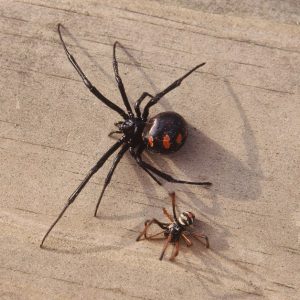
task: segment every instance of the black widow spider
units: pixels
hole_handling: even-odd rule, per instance
[[[192,246],[192,241],[186,236],[188,235],[192,236],[197,239],[201,238],[205,240],[206,248],[209,248],[209,242],[208,238],[205,234],[193,231],[190,230],[190,226],[194,224],[195,216],[192,212],[186,211],[181,213],[179,217],[177,218],[175,206],[175,192],[169,194],[171,195],[172,203],[173,218],[164,207],[163,212],[170,222],[167,223],[161,222],[154,218],[150,220],[146,220],[144,229],[137,238],[136,241],[140,241],[143,237],[148,240],[155,239],[163,234],[165,239],[165,243],[159,259],[162,260],[164,255],[167,248],[170,243],[175,244],[170,259],[171,261],[175,259],[179,252],[179,243],[181,236],[188,247]],[[163,230],[157,233],[151,235],[147,235],[149,228],[152,224],[156,224]]]
[[[183,144],[187,136],[187,126],[185,120],[178,114],[174,112],[164,112],[148,120],[149,110],[155,104],[166,94],[179,86],[184,79],[197,69],[206,63],[203,63],[198,65],[174,82],[161,92],[153,96],[146,92],[142,93],[141,97],[136,101],[134,107],[136,115],[133,112],[128,100],[118,69],[118,64],[116,58],[116,52],[117,40],[113,46],[113,66],[115,78],[127,112],[112,102],[99,92],[92,84],[80,68],[74,57],[70,54],[62,37],[61,30],[62,25],[58,23],[58,29],[59,37],[68,59],[82,79],[85,85],[96,97],[110,108],[119,114],[124,120],[114,123],[118,130],[110,133],[110,135],[116,133],[123,134],[121,138],[99,159],[69,198],[63,209],[46,233],[42,240],[40,247],[42,247],[45,240],[50,232],[68,208],[74,201],[90,179],[103,165],[106,161],[117,149],[121,148],[114,160],[106,179],[95,209],[94,216],[96,216],[99,205],[106,189],[118,164],[124,155],[128,150],[139,166],[154,180],[161,186],[160,182],[155,175],[156,175],[170,182],[209,186],[211,182],[194,182],[178,180],[143,161],[141,154],[146,149],[154,152],[165,153],[170,153],[178,150]],[[150,100],[145,106],[142,113],[140,109],[141,102],[148,96]]]

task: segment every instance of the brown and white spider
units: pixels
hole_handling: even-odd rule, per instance
[[[162,260],[164,255],[167,248],[170,243],[175,244],[171,255],[170,260],[174,260],[179,252],[179,242],[182,237],[188,247],[192,245],[192,241],[186,236],[188,235],[192,236],[197,239],[201,238],[205,240],[206,248],[209,248],[209,242],[208,238],[205,234],[193,231],[190,230],[190,225],[194,224],[195,216],[193,213],[188,211],[182,212],[178,218],[177,217],[175,207],[175,192],[170,193],[172,200],[173,218],[164,207],[163,212],[167,218],[172,222],[168,223],[161,222],[154,218],[150,220],[145,220],[145,228],[137,238],[137,241],[141,240],[144,235],[144,239],[150,240],[156,238],[163,233],[165,239],[165,243],[159,259]],[[152,224],[156,224],[163,230],[157,233],[150,235],[148,233],[149,228]]]

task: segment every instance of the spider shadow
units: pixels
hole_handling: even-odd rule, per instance
[[[173,164],[189,178],[193,179],[199,177],[199,169],[205,177],[200,179],[211,181],[214,185],[210,188],[212,197],[216,200],[218,195],[228,198],[240,201],[251,200],[256,200],[261,193],[261,188],[260,181],[263,176],[259,163],[259,155],[254,134],[251,128],[245,112],[242,107],[241,102],[234,92],[232,87],[228,81],[225,81],[227,88],[239,111],[244,128],[243,139],[248,158],[245,163],[236,158],[232,153],[228,151],[196,128],[190,129],[190,136],[186,144],[180,152],[170,155]],[[158,163],[157,157],[150,155],[149,157],[154,164],[160,164],[162,169],[169,169],[170,161],[162,157]],[[196,204],[195,199],[190,195],[195,195],[187,185],[178,185],[179,189],[185,193]],[[202,207],[206,213],[218,213],[218,206],[214,203],[213,206]],[[202,194],[203,190],[198,192]]]
[[[205,206],[205,204],[196,200],[195,194],[186,186],[180,186],[180,188],[203,213],[216,215],[221,212],[217,203],[219,195],[223,197],[240,201],[255,201],[261,193],[261,188],[260,181],[263,176],[259,163],[259,153],[255,137],[240,101],[229,82],[225,80],[225,85],[239,112],[243,125],[244,130],[243,135],[243,140],[247,154],[247,159],[245,163],[241,162],[231,153],[201,132],[193,127],[190,133],[190,139],[188,139],[187,144],[180,153],[173,154],[172,161],[188,178],[196,178],[200,175],[196,173],[200,168],[201,174],[205,174],[205,180],[210,180],[214,183],[211,189],[213,201],[216,202],[211,206]],[[211,250],[206,251],[204,246],[195,244],[191,247],[187,248],[183,253],[190,251],[197,257],[201,259],[203,267],[196,266],[189,261],[176,260],[175,264],[183,269],[187,272],[197,276],[202,285],[212,297],[217,297],[213,290],[205,283],[209,281],[216,284],[221,284],[224,278],[234,282],[238,281],[245,285],[249,290],[253,290],[253,294],[263,294],[263,290],[257,285],[251,283],[238,273],[255,273],[255,271],[251,270],[241,263],[223,255],[221,251],[230,247],[226,240],[231,234],[229,229],[215,223],[213,228],[206,223],[202,224],[203,231],[210,237]],[[241,297],[240,293],[234,290],[231,294],[224,295],[224,299],[232,299]],[[192,169],[186,166],[186,161],[194,161],[195,163]],[[264,280],[260,275],[256,273],[256,277],[259,281]],[[168,167],[169,160],[163,161],[164,167]],[[157,162],[155,157],[150,157],[153,163]],[[187,204],[187,201],[181,199],[181,203]],[[204,193],[199,190],[199,194]]]
[[[207,292],[210,295],[214,298],[220,298],[215,292],[215,287],[229,281],[236,284],[237,282],[246,287],[251,292],[255,294],[262,294],[263,290],[259,286],[245,278],[245,276],[238,274],[253,273],[248,267],[237,260],[227,257],[219,252],[227,248],[228,248],[227,241],[223,238],[218,238],[210,239],[210,248],[206,248],[204,241],[189,237],[193,244],[192,246],[187,247],[185,242],[181,238],[180,245],[180,249],[179,254],[174,261],[170,262],[168,260],[175,245],[170,244],[163,258],[163,263],[171,263],[184,270],[188,276],[192,276],[197,277],[198,281]],[[150,243],[154,246],[146,245],[154,251],[150,252],[156,254],[158,259],[164,244],[165,238],[161,235],[160,238],[149,240],[141,240],[140,243]],[[212,228],[204,222],[196,221],[195,225],[196,229],[201,228],[201,231],[206,233],[212,230],[215,234],[215,228]],[[240,290],[234,289],[229,293],[223,295],[222,299],[240,299],[241,295]],[[264,280],[260,275],[257,275],[258,282]],[[219,232],[219,236],[226,236],[226,232]],[[214,288],[210,288],[209,284],[213,284]]]
[[[187,145],[180,152],[176,153],[165,159],[148,153],[147,158],[153,164],[164,171],[169,168],[170,161],[189,178],[197,178],[199,170],[206,176],[200,179],[213,181],[213,185],[209,190],[199,188],[199,193],[195,194],[195,186],[192,190],[189,186],[177,184],[173,186],[175,190],[183,192],[184,196],[180,195],[180,203],[190,208],[191,201],[200,212],[196,213],[202,215],[202,219],[210,220],[207,222],[200,222],[201,228],[205,234],[209,236],[212,247],[214,255],[207,254],[204,246],[198,243],[193,243],[197,246],[190,247],[185,251],[191,251],[197,257],[205,256],[204,262],[206,266],[203,270],[192,267],[190,263],[175,263],[187,271],[197,273],[204,287],[208,288],[205,282],[208,280],[219,283],[225,278],[229,278],[233,281],[238,280],[248,285],[250,290],[249,283],[241,276],[238,275],[238,271],[249,272],[253,273],[253,271],[227,257],[222,255],[220,251],[228,250],[229,246],[227,240],[231,235],[230,229],[220,224],[209,218],[209,215],[215,215],[222,214],[218,200],[219,196],[240,201],[255,201],[261,193],[261,188],[260,181],[263,175],[259,163],[259,153],[257,147],[255,138],[246,115],[242,107],[240,100],[234,92],[229,82],[225,82],[227,88],[240,114],[244,129],[243,136],[243,140],[247,153],[247,159],[245,163],[241,162],[231,153],[201,132],[195,128],[191,128],[190,133],[190,137],[187,141]],[[199,200],[199,196],[206,194],[212,199],[212,205],[206,205],[203,201]],[[149,189],[149,184],[154,182],[145,180],[146,176],[140,177],[140,183],[144,186],[144,190]],[[211,273],[203,275],[204,270],[213,270]],[[229,298],[240,298],[233,293]],[[262,292],[258,286],[255,286],[255,291]],[[233,265],[233,270],[226,265]],[[226,271],[224,271],[224,263],[226,266]],[[213,295],[213,291],[208,291]],[[154,200],[149,199],[150,203]],[[143,228],[142,223],[140,228]]]
[[[221,227],[221,230],[212,227],[205,222],[202,222],[196,219],[195,222],[195,229],[204,232],[209,238],[210,247],[206,249],[206,245],[203,239],[198,239],[191,237],[188,238],[193,242],[193,246],[187,247],[185,242],[181,238],[179,256],[171,263],[181,268],[188,274],[190,274],[198,278],[198,281],[207,292],[210,295],[214,298],[220,298],[215,292],[215,287],[229,281],[236,285],[237,281],[248,289],[250,293],[261,295],[259,294],[263,294],[263,289],[258,285],[248,280],[248,278],[239,274],[251,273],[255,273],[258,283],[265,280],[261,275],[247,267],[247,265],[223,254],[222,251],[229,248],[226,237],[231,234],[228,230]],[[220,299],[240,299],[241,295],[239,289],[234,289],[231,294],[226,294]],[[170,248],[168,253],[166,253],[165,261],[169,258],[171,250]],[[214,284],[214,288],[209,287],[208,282]],[[209,236],[210,232],[214,235],[213,236]]]
[[[262,296],[264,292],[260,285],[247,278],[249,277],[239,274],[252,273],[256,273],[257,282],[264,282],[265,280],[262,276],[253,271],[244,264],[220,253],[213,244],[210,249],[205,248],[205,246],[199,243],[194,242],[193,246],[186,248],[183,244],[180,250],[182,250],[178,257],[174,262],[177,267],[183,269],[187,274],[191,274],[197,278],[199,283],[213,299],[241,299],[241,290],[237,288],[232,289],[223,294],[221,298],[219,294],[215,292],[217,287],[229,282],[234,286],[238,284],[243,286],[247,293],[259,296]],[[207,284],[208,283],[213,284],[213,288]],[[196,258],[197,264],[191,254]]]
[[[96,246],[88,245],[80,246],[76,245],[76,249],[75,247],[69,248],[65,245],[63,247],[57,246],[53,247],[49,246],[45,245],[47,246],[43,246],[43,251],[47,251],[52,252],[63,254],[74,255],[98,253],[106,251],[117,250],[121,249],[119,248],[121,247],[111,246]]]

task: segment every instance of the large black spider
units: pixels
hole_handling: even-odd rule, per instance
[[[114,124],[119,129],[110,133],[110,135],[116,133],[123,135],[98,161],[92,168],[74,192],[72,193],[62,211],[43,237],[40,247],[42,247],[45,240],[50,232],[68,208],[74,201],[90,179],[103,165],[106,161],[117,149],[121,148],[114,160],[111,168],[105,180],[104,185],[95,209],[94,216],[96,216],[99,205],[106,189],[118,164],[124,155],[128,150],[139,166],[155,181],[161,186],[161,182],[155,177],[157,176],[162,178],[169,182],[207,186],[212,184],[209,182],[193,182],[176,179],[169,175],[144,162],[141,156],[145,149],[155,152],[167,154],[178,150],[184,143],[187,136],[187,125],[184,119],[178,114],[174,112],[163,112],[148,120],[149,110],[155,104],[166,94],[180,85],[183,80],[196,70],[204,65],[204,63],[198,65],[174,82],[161,92],[153,96],[147,92],[143,92],[139,99],[134,103],[135,115],[130,105],[126,94],[125,89],[118,71],[118,64],[116,58],[116,52],[117,40],[114,44],[113,49],[113,67],[116,81],[122,97],[127,113],[121,108],[112,102],[99,92],[97,88],[93,86],[68,50],[62,36],[60,29],[62,25],[58,23],[58,32],[63,47],[69,60],[82,79],[85,85],[96,97],[110,108],[119,114],[124,119]],[[139,106],[146,97],[150,97],[149,101],[145,106],[142,113]]]

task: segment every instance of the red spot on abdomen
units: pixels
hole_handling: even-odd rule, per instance
[[[170,143],[170,139],[169,135],[164,135],[163,140],[163,146],[165,149],[169,149],[171,145]]]
[[[149,136],[148,139],[148,143],[150,147],[153,147],[154,145],[154,141],[152,136]]]
[[[177,144],[181,144],[182,142],[182,138],[183,140],[182,135],[180,132],[176,138],[176,142]]]

